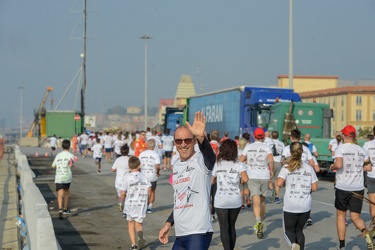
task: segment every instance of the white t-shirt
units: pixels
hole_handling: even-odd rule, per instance
[[[309,161],[312,160],[313,160],[312,155],[308,147],[302,145],[303,148],[302,159],[303,162],[309,164]],[[286,159],[291,156],[290,149],[290,145],[286,145],[284,149],[282,155],[282,156],[286,158]]]
[[[57,138],[53,136],[54,137],[52,137],[48,140],[50,140],[50,147],[56,147]]]
[[[364,143],[363,148],[369,157],[373,165],[372,166],[372,170],[371,172],[367,172],[367,176],[371,178],[375,178],[375,165],[374,167],[375,161],[375,139]]]
[[[159,151],[159,146],[161,145],[161,141],[159,136],[151,136],[150,139],[154,139],[155,141],[155,146],[154,150],[157,154]]]
[[[52,164],[52,166],[56,167],[55,182],[56,183],[71,183],[72,179],[72,175],[71,168],[69,165],[69,161],[72,161],[73,165],[74,163],[74,155],[68,151],[64,150],[56,155]]]
[[[174,191],[174,204],[173,213],[175,224],[175,236],[181,236],[193,234],[204,234],[208,232],[213,232],[212,222],[210,215],[210,191],[211,187],[212,171],[208,170],[204,163],[204,159],[202,153],[199,151],[194,154],[189,160],[182,162],[178,158],[173,167],[173,179],[172,183]]]
[[[157,178],[156,165],[160,165],[160,158],[158,154],[155,151],[151,150],[147,150],[140,153],[139,158],[141,162],[141,172],[145,175],[147,179],[151,182],[157,181],[158,177]]]
[[[146,132],[146,141],[150,139],[151,139],[152,133],[150,132]]]
[[[115,161],[112,167],[112,169],[116,170],[116,174],[115,187],[117,188],[121,188],[123,184],[123,180],[124,180],[126,174],[130,173],[130,170],[128,164],[129,157],[127,156],[119,156]]]
[[[126,191],[126,197],[124,205],[124,209],[123,213],[127,214],[127,217],[136,218],[142,218],[146,217],[146,213],[148,201],[148,188],[152,186],[145,176],[140,172],[132,172],[125,175],[123,183],[121,190]]]
[[[94,159],[98,158],[102,158],[102,145],[100,143],[96,143],[91,149],[93,153],[93,157]]]
[[[277,162],[281,162],[281,158],[283,151],[285,147],[284,143],[277,139],[272,139],[273,142],[275,146],[276,150],[276,152],[280,155],[276,156],[272,156],[274,157],[274,161]]]
[[[164,135],[161,137],[161,141],[163,145],[162,147],[164,151],[172,151],[173,146],[174,142],[173,136],[171,135]]]
[[[87,134],[85,133],[84,133],[80,135],[80,141],[81,145],[87,145],[88,144],[88,140],[89,138]]]
[[[332,147],[331,150],[335,144],[336,146],[337,144],[337,140],[338,139],[334,138],[329,141],[329,145],[333,146]]]
[[[336,183],[335,188],[346,191],[357,191],[364,190],[364,175],[363,166],[364,162],[368,160],[368,156],[364,149],[359,146],[355,144],[349,143],[344,143],[338,147],[335,151],[335,158],[342,158],[343,162],[341,168],[337,170],[336,175]]]
[[[273,144],[273,140],[271,138],[267,137],[265,137],[263,143],[267,145],[271,148],[272,148]]]
[[[222,161],[215,164],[212,174],[213,176],[217,177],[217,191],[215,196],[214,205],[217,208],[225,208],[223,209],[237,208],[241,207],[242,203],[242,197],[239,186],[240,182],[241,173],[247,170],[245,164],[240,162],[226,161]]]
[[[255,141],[254,143],[246,145],[241,155],[245,155],[246,157],[247,172],[249,179],[270,179],[270,172],[268,164],[268,154],[272,155],[271,148],[270,150],[269,146],[259,141]]]
[[[289,171],[286,164],[281,170],[277,178],[283,178],[286,182],[286,188],[284,196],[284,203],[283,210],[287,212],[294,213],[302,213],[307,212],[311,210],[312,203],[311,196],[311,184],[318,181],[316,174],[312,167],[309,164],[302,162],[302,165],[300,169],[296,169],[293,173]]]
[[[117,138],[116,137],[116,141],[115,139],[113,146],[114,144],[114,151],[117,155],[121,155],[121,148],[124,144],[125,143],[121,140]]]
[[[112,148],[113,146],[113,140],[112,136],[108,135],[106,135],[106,137],[105,135],[103,139],[104,143],[104,148]]]

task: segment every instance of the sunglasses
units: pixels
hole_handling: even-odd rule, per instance
[[[185,139],[175,139],[174,141],[177,145],[181,145],[183,141],[184,142],[188,145],[192,143],[193,139],[194,138],[187,138]]]

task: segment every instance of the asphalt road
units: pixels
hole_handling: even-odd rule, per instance
[[[64,250],[107,249],[129,249],[130,243],[127,228],[127,221],[123,219],[117,208],[116,192],[114,187],[115,173],[110,172],[111,164],[103,162],[102,174],[97,174],[93,159],[79,157],[73,170],[73,181],[71,185],[71,192],[70,207],[74,212],[62,220],[58,220],[56,193],[54,189],[54,170],[50,168],[53,158],[43,156],[50,149],[21,147],[21,151],[28,156],[30,166],[37,175],[35,181],[50,207],[50,212],[53,222],[57,239]],[[332,177],[320,178],[318,191],[313,194],[313,202],[312,217],[314,224],[305,228],[306,243],[305,250],[335,249],[338,243],[335,220],[334,193]],[[237,238],[236,249],[260,250],[267,249],[290,249],[285,240],[282,227],[282,204],[274,204],[268,202],[265,222],[265,234],[263,239],[258,239],[253,228],[255,221],[253,215],[252,208],[246,208],[241,211],[236,224],[237,232]],[[144,249],[171,249],[174,239],[172,235],[169,243],[163,246],[157,239],[159,231],[171,211],[173,199],[171,186],[167,183],[169,172],[161,172],[156,192],[156,200],[154,204],[154,212],[146,217],[143,224],[144,235],[147,242]],[[359,236],[359,232],[350,221],[348,216],[349,223],[347,230],[347,249],[357,250],[366,248],[365,240]],[[216,220],[213,224],[215,230],[210,249],[215,250],[223,249],[220,242],[219,225]],[[364,203],[362,216],[367,224],[371,220],[368,211],[368,205]],[[35,152],[39,152],[39,157],[35,158]]]

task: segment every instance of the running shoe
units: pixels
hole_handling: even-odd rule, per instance
[[[283,201],[277,197],[276,197],[274,201],[274,203],[279,204]]]
[[[138,249],[137,245],[132,245],[130,249],[130,250],[134,249]]]
[[[291,247],[291,250],[300,250],[300,245],[295,243],[293,243]]]
[[[307,226],[311,226],[313,223],[311,218],[309,218],[306,223]]]
[[[128,216],[124,213],[122,213],[122,216],[125,220],[127,217]]]
[[[345,250],[345,247],[340,248],[339,246],[335,249],[338,250]]]
[[[119,203],[118,206],[119,211],[122,212],[124,207],[123,208],[123,203]]]
[[[254,227],[254,229],[256,232],[258,238],[261,239],[262,239],[264,235],[263,232],[263,223],[259,221],[259,222],[256,223]]]
[[[66,208],[63,212],[64,215],[68,215],[71,214],[71,211],[67,209]]]
[[[247,207],[251,208],[250,207],[252,206],[251,201],[249,197],[247,197],[246,200]]]
[[[366,240],[367,248],[365,249],[370,250],[374,250],[375,248],[375,246],[373,242],[371,237],[370,237],[369,233],[366,233],[365,238]]]
[[[211,218],[213,222],[216,220],[216,219],[215,215],[211,215]]]
[[[269,192],[270,192],[269,201],[273,203],[274,201],[275,203],[276,193],[275,189],[270,189]]]
[[[152,212],[152,208],[147,208],[147,212],[146,210],[147,214],[151,214]]]
[[[100,174],[102,172],[99,170],[97,170],[97,174]]]
[[[144,247],[146,243],[146,241],[143,236],[143,231],[139,231],[138,234],[138,244],[140,249]]]
[[[59,219],[63,219],[63,210],[61,209],[59,209]]]

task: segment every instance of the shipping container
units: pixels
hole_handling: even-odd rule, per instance
[[[55,134],[57,136],[62,138],[66,138],[70,139],[74,134],[82,133],[82,125],[83,119],[74,111],[47,111],[46,116],[47,138]],[[79,121],[78,119],[79,116]]]

